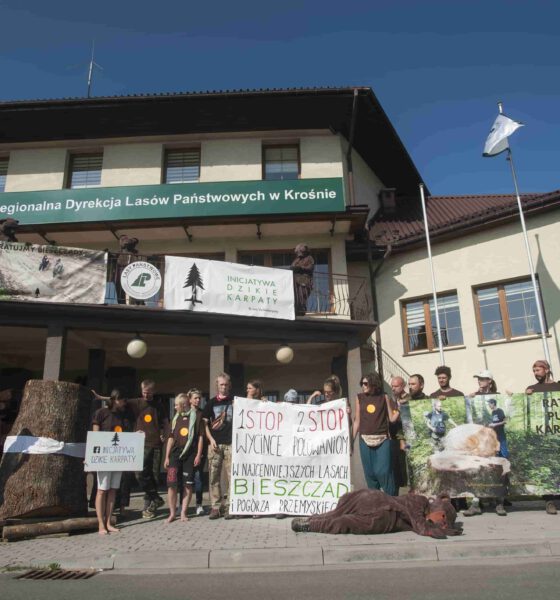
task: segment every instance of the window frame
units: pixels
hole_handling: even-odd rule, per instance
[[[161,174],[161,183],[167,185],[173,185],[189,183],[199,183],[201,175],[201,156],[202,154],[200,146],[186,146],[174,147],[163,147],[162,167]],[[198,152],[198,177],[196,180],[177,182],[167,182],[167,175],[168,155],[171,153],[185,153],[188,152]]]
[[[487,344],[509,342],[522,339],[529,339],[542,336],[541,332],[512,336],[511,327],[509,312],[505,290],[506,285],[518,283],[528,283],[532,285],[531,276],[529,275],[480,284],[472,286],[472,292],[479,343],[480,344]],[[496,339],[491,339],[485,340],[483,333],[483,325],[478,294],[479,290],[496,287],[498,291],[498,303],[500,310],[500,314],[504,337]],[[539,296],[537,300],[540,304],[543,314],[543,318],[545,330],[545,334],[548,335],[548,325],[542,297],[542,291],[538,275],[535,275],[537,283]],[[537,313],[537,322],[538,320],[538,311]]]
[[[5,167],[4,184],[0,189],[0,193],[4,193],[7,181],[8,172],[9,168],[9,155],[5,156],[6,155],[0,155],[0,164],[4,162],[5,162]],[[0,171],[0,176],[2,176],[1,173],[1,168]]]
[[[296,148],[297,156],[297,177],[293,179],[280,180],[281,181],[293,181],[301,179],[301,160],[300,141],[296,142],[289,143],[267,144],[262,144],[262,158],[261,162],[262,166],[262,180],[265,181],[278,181],[278,180],[268,179],[266,177],[266,151],[270,149]]]
[[[435,342],[433,330],[437,329],[437,325],[431,322],[430,303],[433,299],[433,294],[429,294],[400,300],[400,307],[404,354],[407,355],[412,355],[420,353],[433,352],[438,351],[439,347]],[[410,350],[408,331],[408,322],[406,308],[408,304],[422,301],[423,305],[424,321],[426,324],[426,334],[427,348],[414,350]],[[449,296],[455,296],[457,299],[457,303],[459,310],[459,319],[461,316],[461,309],[459,299],[458,291],[455,289],[436,293],[439,300]],[[451,344],[442,346],[447,349],[464,347],[463,324],[461,319],[461,333],[463,336],[463,342],[460,344]]]
[[[65,189],[92,189],[102,187],[104,153],[103,149],[99,150],[92,150],[81,152],[72,151],[68,153],[65,182]],[[73,162],[76,158],[93,157],[101,156],[101,163],[99,184],[89,186],[71,187],[73,168]]]

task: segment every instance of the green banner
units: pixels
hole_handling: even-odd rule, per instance
[[[0,194],[0,218],[13,217],[24,225],[114,221],[144,219],[157,219],[275,214],[331,212],[341,212],[345,210],[345,204],[342,178],[322,178],[284,181],[248,181],[172,184],[75,189],[29,192],[8,192]]]
[[[455,497],[539,496],[546,494],[560,495],[560,392],[551,391],[546,393],[485,395],[463,398],[449,398],[442,401],[428,400],[410,401],[401,415],[408,448],[407,452],[411,487],[417,493],[430,495],[446,492]]]

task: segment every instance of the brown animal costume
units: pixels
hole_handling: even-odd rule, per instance
[[[292,526],[293,531],[304,531],[334,534],[352,533],[357,534],[380,534],[401,531],[413,531],[419,535],[442,539],[452,535],[460,535],[463,531],[455,526],[456,512],[451,503],[449,496],[443,494],[433,500],[421,495],[411,494],[396,497],[390,496],[379,490],[363,489],[358,491],[348,493],[340,498],[337,508],[329,512],[305,518],[293,519]]]
[[[12,218],[8,218],[0,221],[0,241],[16,242],[18,241],[15,236],[15,232],[19,224],[18,220]]]
[[[313,277],[315,262],[312,256],[310,255],[308,246],[304,244],[298,244],[294,250],[296,257],[290,267],[294,275],[294,291],[296,310],[296,315],[305,315],[307,307],[308,298],[313,287]]]

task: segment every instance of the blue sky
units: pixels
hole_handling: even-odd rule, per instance
[[[96,40],[96,60],[105,69],[95,74],[93,95],[252,88],[371,85],[433,194],[511,193],[513,185],[504,156],[482,159],[482,146],[497,112],[496,102],[502,99],[507,115],[526,124],[511,139],[521,192],[546,191],[560,188],[558,171],[560,140],[560,47],[558,31],[560,4],[554,0],[464,1],[347,0],[343,2],[292,0],[272,3],[261,0],[210,1],[199,7],[187,0],[163,0],[156,2],[117,0],[90,3],[62,0],[0,0],[0,100],[85,96],[86,75],[92,39]]]

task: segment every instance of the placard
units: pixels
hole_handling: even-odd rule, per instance
[[[230,492],[230,513],[238,515],[271,515],[275,514],[298,515],[309,515],[326,512],[335,508],[340,497],[351,490],[349,421],[346,409],[346,399],[332,401],[318,406],[310,405],[293,405],[289,403],[274,403],[236,397],[233,408],[232,470]]]
[[[89,431],[87,435],[84,469],[86,472],[95,471],[142,471],[144,450],[145,435],[141,433]]]

